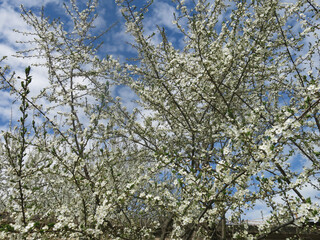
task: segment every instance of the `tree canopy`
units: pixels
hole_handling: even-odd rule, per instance
[[[134,6],[135,0],[116,0],[126,22],[127,31],[134,39],[132,46],[137,53],[136,58],[123,62],[111,56],[99,56],[100,38],[109,28],[98,34],[93,30],[99,1],[89,0],[83,9],[76,0],[71,0],[64,6],[73,26],[67,28],[60,19],[51,20],[43,14],[39,16],[22,7],[22,18],[34,31],[22,33],[33,37],[28,48],[17,53],[19,57],[43,58],[44,62],[39,62],[48,69],[49,83],[35,98],[29,95],[33,66],[25,68],[25,77],[18,78],[3,66],[0,70],[2,91],[9,91],[18,98],[21,118],[2,134],[0,146],[0,211],[6,216],[0,224],[0,238],[34,239],[39,237],[66,239],[166,239],[261,239],[293,223],[300,232],[316,228],[308,223],[319,221],[320,211],[318,202],[320,187],[320,116],[319,112],[320,94],[319,47],[320,9],[316,2],[311,0],[283,1],[270,0],[208,1],[204,0],[190,1],[176,0],[172,3],[177,9],[171,30],[155,24],[156,31],[150,34],[145,28],[144,19],[153,3],[148,1],[141,7]],[[127,109],[121,98],[111,95],[111,88],[126,86],[138,96],[134,110]],[[242,221],[249,211],[259,212],[262,207],[268,212],[254,234],[248,231],[248,224]],[[177,43],[170,34],[173,28],[181,40]]]

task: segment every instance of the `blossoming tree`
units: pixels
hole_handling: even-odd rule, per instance
[[[22,57],[41,58],[45,60],[43,66],[48,69],[49,84],[37,96],[29,97],[29,86],[31,82],[30,67],[26,69],[26,79],[10,77],[7,69],[1,70],[2,86],[21,99],[21,114],[20,125],[16,130],[3,133],[3,141],[1,147],[1,199],[5,205],[1,208],[10,215],[9,219],[3,226],[1,238],[15,237],[35,239],[44,233],[48,238],[64,237],[68,239],[73,237],[98,238],[102,236],[110,236],[114,238],[128,234],[135,238],[131,228],[131,214],[126,211],[133,204],[123,192],[129,191],[125,186],[136,177],[132,173],[137,167],[138,161],[125,161],[129,156],[129,149],[134,148],[129,143],[121,142],[115,122],[121,116],[117,113],[120,103],[110,95],[111,77],[116,78],[120,69],[119,63],[110,56],[100,60],[96,55],[100,45],[99,38],[105,32],[93,35],[94,21],[97,16],[95,12],[97,1],[89,1],[84,9],[80,9],[74,0],[65,5],[67,15],[74,25],[65,27],[60,20],[48,20],[43,13],[40,17],[29,11],[23,9],[22,19],[33,28],[34,32],[22,33],[33,38],[25,43],[35,48],[17,53]]]
[[[75,0],[65,6],[73,25],[72,29],[65,28],[59,20],[50,21],[43,15],[39,17],[23,9],[23,18],[34,30],[34,55],[30,54],[30,49],[20,52],[21,56],[37,56],[44,57],[50,84],[35,98],[28,97],[28,87],[31,80],[29,67],[20,88],[5,72],[1,72],[3,86],[8,88],[21,99],[21,113],[20,126],[14,131],[4,133],[1,148],[1,203],[8,197],[12,200],[1,207],[12,211],[10,223],[0,228],[3,238],[16,235],[24,238],[47,237],[95,239],[167,239],[263,239],[270,234],[290,224],[297,224],[302,231],[309,227],[308,221],[319,221],[319,205],[314,202],[320,189],[319,180],[319,102],[319,8],[314,1],[298,0],[293,3],[272,0],[256,1],[175,1],[175,36],[184,36],[180,44],[170,39],[167,29],[155,25],[156,32],[148,36],[144,26],[144,20],[152,6],[152,1],[140,9],[134,7],[134,0],[118,0],[128,31],[135,39],[133,46],[138,52],[137,62],[122,64],[111,57],[103,58],[98,57],[99,43],[93,30],[97,1],[88,1],[86,8],[80,10]],[[133,112],[127,111],[119,99],[111,96],[109,87],[114,84],[122,84],[130,87],[140,98]],[[261,204],[267,210],[264,220],[255,233],[248,231],[248,226],[241,221],[247,213],[254,212]],[[35,112],[33,123],[27,119],[29,110]],[[305,185],[315,193],[306,195]],[[159,45],[154,37],[161,38]],[[47,107],[40,106],[45,102]]]
[[[175,1],[178,11],[175,16],[176,29],[184,36],[183,47],[175,47],[176,43],[170,41],[166,29],[160,27],[157,33],[163,41],[159,44],[146,34],[144,28],[144,18],[147,8],[137,10],[131,1],[119,1],[127,24],[127,29],[135,38],[135,47],[139,54],[139,64],[127,66],[133,78],[122,82],[129,84],[140,98],[143,109],[149,109],[153,113],[146,117],[143,126],[129,128],[128,134],[137,142],[153,151],[157,161],[153,169],[162,176],[166,173],[171,181],[163,178],[160,202],[154,202],[158,208],[162,208],[172,222],[171,237],[190,239],[202,236],[225,239],[229,234],[225,225],[225,217],[230,223],[238,222],[244,214],[263,202],[270,210],[270,216],[259,228],[258,239],[291,223],[306,224],[310,218],[318,222],[319,206],[311,201],[310,196],[303,196],[303,185],[313,186],[315,195],[319,194],[319,170],[318,137],[320,128],[318,110],[320,101],[318,92],[319,88],[318,48],[319,44],[319,12],[316,3],[309,1],[297,1],[291,4],[284,1],[213,1],[195,1],[193,5],[183,1]],[[250,238],[250,234],[244,229],[234,234],[234,238],[239,237]],[[299,162],[302,158],[305,162],[303,167]],[[157,186],[159,178],[152,183]],[[289,26],[296,20],[296,26]]]

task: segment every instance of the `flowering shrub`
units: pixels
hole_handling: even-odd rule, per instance
[[[128,0],[118,0],[129,33],[136,39],[134,45],[139,57],[137,62],[121,64],[111,56],[102,59],[98,57],[99,37],[91,35],[98,1],[89,1],[85,10],[79,10],[75,0],[64,6],[74,25],[67,31],[59,20],[49,21],[43,15],[39,17],[23,9],[23,19],[35,30],[35,56],[44,58],[49,74],[50,85],[34,98],[29,97],[30,68],[26,68],[25,79],[16,79],[8,75],[7,69],[1,69],[2,85],[18,96],[21,102],[19,124],[10,131],[3,132],[0,153],[1,180],[0,194],[3,210],[9,211],[11,221],[0,227],[0,238],[17,237],[32,239],[44,237],[66,239],[152,239],[156,237],[175,239],[225,239],[232,236],[241,239],[260,239],[294,222],[303,228],[309,221],[318,222],[320,209],[314,198],[319,192],[319,133],[320,129],[319,110],[319,8],[314,1],[301,0],[291,3],[284,1],[196,1],[192,3],[176,0],[175,32],[185,36],[179,48],[170,40],[165,29],[160,27],[151,37],[146,34],[144,20],[151,2],[139,10]],[[127,85],[140,98],[133,112],[126,109],[119,98],[112,97],[109,88],[118,84]],[[241,223],[244,215],[262,205],[268,213],[255,235],[248,232],[248,226]],[[315,193],[310,197],[303,189],[307,185]],[[232,234],[230,224],[242,225]],[[33,52],[29,49],[19,53],[25,56]],[[294,168],[302,161],[304,165],[298,171]],[[296,27],[290,26],[293,20],[298,22]],[[160,37],[160,44],[153,40]]]

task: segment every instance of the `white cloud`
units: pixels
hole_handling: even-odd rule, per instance
[[[320,191],[316,189],[315,188],[315,187],[308,183],[302,187],[300,191],[302,195],[306,198],[310,197],[313,203],[316,203],[320,205],[320,198],[319,200],[320,195]],[[314,178],[313,177],[312,181],[317,185],[318,180]]]
[[[59,3],[62,1],[60,0],[4,0],[5,5],[6,4],[9,4],[17,7],[21,5],[22,5],[27,8],[34,7],[39,7],[44,6],[50,3]]]
[[[1,92],[2,97],[1,95],[0,108],[0,122],[5,121],[9,122],[12,116],[13,118],[13,112],[17,111],[19,109],[13,109],[14,105],[13,107],[12,103],[15,99],[15,97],[8,92]]]
[[[7,63],[8,64],[12,66],[12,64],[15,64],[15,60],[14,62],[12,57],[9,56],[15,55],[14,54],[16,53],[15,49],[5,44],[0,44],[0,49],[1,57],[0,55],[1,59],[4,55],[5,56],[9,57],[6,61]]]
[[[30,28],[23,20],[20,16],[20,13],[16,11],[13,7],[7,4],[2,4],[0,10],[1,21],[0,22],[0,37],[2,41],[3,42],[4,42],[8,45],[18,47],[16,41],[21,41],[26,40],[26,37],[21,34],[14,32],[13,29],[16,29],[20,31],[26,31],[30,30]]]
[[[167,30],[173,31],[175,32],[179,31],[173,23],[174,19],[174,13],[178,14],[174,6],[167,3],[160,1],[156,1],[151,7],[150,11],[151,13],[147,15],[147,16],[144,21],[145,30],[145,34],[148,36],[152,34],[153,33],[157,33],[152,39],[153,44],[158,44],[162,42],[162,40],[161,36],[158,32],[157,26],[162,27],[163,27]]]
[[[104,30],[108,26],[106,21],[102,13],[99,13],[98,17],[96,18],[94,22],[94,26],[98,29],[102,29]]]
[[[16,73],[15,76],[25,77],[24,69],[32,64],[37,63],[44,62],[44,60],[25,58],[17,58],[13,56],[18,50],[25,49],[28,45],[30,48],[30,44],[25,44],[17,43],[17,41],[26,41],[31,39],[31,37],[13,31],[14,28],[22,32],[28,31],[32,31],[31,27],[26,24],[20,16],[20,12],[15,7],[17,3],[22,3],[25,1],[14,1],[8,2],[1,3],[0,14],[1,21],[0,22],[0,58],[7,55],[7,59],[0,64],[3,64],[9,65],[12,71]],[[19,103],[18,101],[14,103],[13,102],[15,98],[14,96],[5,91],[0,91],[0,119],[1,129],[5,129],[8,125],[10,120],[15,121],[20,115],[18,107]],[[33,80],[30,86],[30,96],[36,96],[43,87],[48,85],[47,71],[45,68],[37,67],[32,67],[31,73]],[[30,6],[37,1],[27,1]],[[44,3],[49,1],[41,1]]]
[[[120,97],[121,99],[122,104],[126,107],[129,112],[132,112],[134,108],[138,107],[137,103],[135,102],[138,98],[137,96],[129,87],[125,86],[116,86],[115,89],[114,94]]]
[[[174,27],[176,26],[172,23],[174,19],[174,13],[178,14],[173,6],[168,4],[168,3],[157,1],[152,8],[153,9],[152,14],[152,15],[150,18],[150,23],[151,21],[153,26],[157,25],[172,29],[176,28]]]
[[[106,38],[105,43],[102,49],[105,53],[112,54],[115,58],[119,58],[121,60],[119,61],[124,61],[126,57],[122,54],[126,54],[130,53],[131,54],[136,53],[136,50],[132,48],[133,47],[127,43],[132,43],[134,42],[134,38],[128,33],[126,33],[126,31],[124,27],[123,26],[119,27],[117,25],[109,32],[106,33],[105,38]]]

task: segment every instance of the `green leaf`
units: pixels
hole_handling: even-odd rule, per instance
[[[271,145],[270,148],[271,152],[272,151],[275,149],[275,145]]]
[[[26,69],[25,67],[25,74],[28,76],[30,73],[30,69],[31,69],[29,65]]]
[[[315,151],[313,152],[318,158],[320,156],[320,152]]]

